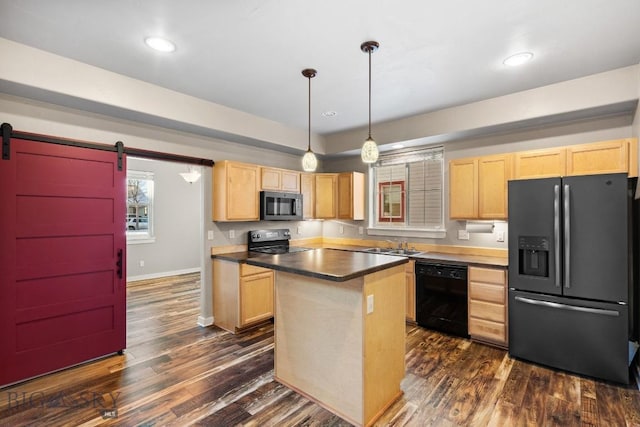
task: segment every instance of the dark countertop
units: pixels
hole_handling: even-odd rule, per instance
[[[413,259],[417,261],[442,263],[462,265],[471,265],[483,267],[508,267],[508,258],[504,257],[452,254],[426,251],[420,254],[409,257],[409,259]],[[265,256],[269,257],[272,256],[252,252],[242,251],[240,252],[225,253],[212,255],[212,258],[216,258],[234,262],[243,263],[249,260],[258,259]],[[310,245],[310,247],[319,246],[329,249],[335,249],[345,251],[361,251],[366,248],[361,246],[346,245],[326,244],[324,245]]]
[[[211,257],[236,262],[243,262],[247,264],[331,281],[340,282],[346,281],[382,270],[407,263],[408,257],[385,255],[325,248],[320,248],[307,251],[275,255],[260,254],[253,252],[240,252],[215,255]]]
[[[443,263],[461,265],[471,265],[483,267],[508,267],[508,257],[502,257],[475,255],[452,254],[439,252],[426,251],[419,254],[411,256],[408,258],[418,261]],[[345,250],[356,251],[361,251],[367,247],[347,245],[326,244],[322,246]]]

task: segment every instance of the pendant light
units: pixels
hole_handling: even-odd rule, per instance
[[[360,48],[364,53],[368,53],[369,57],[369,109],[368,132],[368,137],[362,146],[361,155],[362,161],[365,163],[375,163],[377,160],[379,155],[379,151],[377,146],[371,135],[371,54],[379,48],[379,43],[375,41],[368,41],[361,44]]]
[[[315,155],[312,151],[310,147],[311,135],[311,78],[316,76],[317,71],[313,69],[304,69],[301,74],[308,79],[308,144],[308,148],[302,159],[302,167],[305,172],[314,172],[317,167],[317,159]]]

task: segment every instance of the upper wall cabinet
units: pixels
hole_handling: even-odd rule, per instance
[[[303,198],[303,219],[310,219],[314,218],[315,212],[315,178],[314,174],[310,173],[301,173],[301,191]]]
[[[586,144],[571,146],[567,147],[567,176],[607,173],[629,172],[629,140],[623,139],[590,144]]]
[[[541,178],[563,176],[566,174],[566,149],[562,147],[555,148],[518,152],[514,154],[514,177],[517,179],[524,179]]]
[[[494,156],[486,156],[478,159],[478,219],[506,219],[508,214],[507,188],[508,180],[511,179],[511,155],[498,155]]]
[[[301,175],[300,172],[275,168],[261,167],[261,190],[274,191],[300,192],[300,179]]]
[[[213,171],[213,193],[212,202],[213,221],[259,221],[259,198],[260,166],[230,161],[216,161]]]
[[[364,220],[365,203],[364,184],[365,181],[363,173],[355,172],[347,172],[345,173],[339,173],[337,178],[338,196],[338,204],[337,217],[341,219]]]
[[[542,178],[549,177],[612,173],[628,173],[628,177],[638,177],[638,160],[637,139],[633,138],[624,139],[537,150],[518,152],[514,154],[514,179]]]
[[[449,164],[449,211],[451,219],[507,219],[507,182],[511,176],[511,154],[452,160]]]
[[[337,217],[337,209],[336,205],[337,199],[337,174],[333,173],[317,173],[315,176],[315,218],[320,219],[333,219]]]
[[[477,158],[471,158],[467,159],[457,159],[449,162],[449,211],[451,219],[464,219],[477,217],[478,209],[478,162]]]

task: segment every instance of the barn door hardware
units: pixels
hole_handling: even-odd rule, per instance
[[[122,172],[123,168],[123,161],[124,145],[122,141],[117,141],[115,145],[117,152],[117,170]]]
[[[2,160],[10,160],[10,142],[12,130],[12,126],[8,123],[4,123],[1,125],[2,139]]]

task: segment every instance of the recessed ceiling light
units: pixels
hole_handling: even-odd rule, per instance
[[[518,66],[523,64],[529,61],[533,58],[533,53],[529,52],[521,52],[510,56],[503,61],[503,64],[509,66]]]
[[[339,114],[335,111],[326,111],[320,114],[324,117],[334,117],[338,115]]]
[[[153,49],[158,51],[165,52],[172,52],[176,50],[176,47],[174,43],[166,39],[158,37],[148,37],[144,39],[144,40],[147,45]]]
[[[391,146],[391,148],[396,149],[404,148],[404,145],[400,143],[396,143]]]

